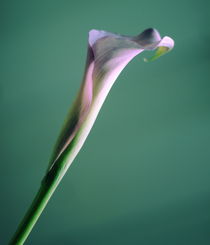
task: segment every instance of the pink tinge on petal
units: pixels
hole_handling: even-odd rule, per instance
[[[171,38],[167,36],[165,36],[165,37],[161,39],[161,40],[157,46],[158,47],[162,47],[160,46],[167,47],[168,49],[172,49],[174,46],[174,40]]]
[[[80,111],[81,117],[84,117],[87,113],[90,107],[92,102],[93,92],[93,81],[92,76],[94,68],[94,62],[91,62],[88,68],[87,69],[86,74],[85,76],[83,85],[81,89],[81,106]]]
[[[116,34],[101,30],[97,30],[93,29],[90,32],[89,30],[89,34],[88,41],[90,46],[93,47],[93,46],[98,40],[108,36],[117,37],[119,36]]]

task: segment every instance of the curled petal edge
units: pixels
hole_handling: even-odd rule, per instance
[[[158,45],[155,53],[152,57],[148,58],[144,58],[144,61],[147,62],[153,61],[157,59],[163,55],[167,53],[173,49],[174,45],[174,40],[167,36],[165,36],[160,42]]]

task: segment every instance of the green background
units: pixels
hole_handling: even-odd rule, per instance
[[[36,192],[48,163],[52,149],[69,108],[80,85],[85,63],[88,31],[93,28],[131,35],[135,35],[149,27],[156,27],[162,35],[172,36],[176,44],[172,52],[152,63],[144,63],[142,59],[145,53],[134,59],[121,74],[110,93],[92,130],[85,144],[45,210],[26,243],[26,244],[63,245],[117,245],[139,244],[146,245],[210,245],[210,78],[210,47],[209,16],[210,5],[208,0],[192,1],[167,1],[119,0],[115,1],[19,0],[5,1],[0,2],[1,33],[0,37],[1,45],[0,122],[1,135],[0,140],[1,167],[0,176],[1,196],[0,205],[0,244],[6,244],[18,225]]]

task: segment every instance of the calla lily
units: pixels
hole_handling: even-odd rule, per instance
[[[82,84],[77,97],[70,112],[57,143],[49,166],[40,188],[31,206],[10,243],[10,245],[23,244],[42,212],[53,193],[70,165],[80,150],[93,125],[107,95],[116,79],[125,66],[137,55],[146,50],[157,50],[155,55],[144,61],[151,61],[156,59],[173,48],[174,42],[171,38],[167,37],[161,38],[157,30],[151,28],[134,37],[120,35],[104,31],[92,30],[89,32],[88,47],[87,62]]]
[[[87,60],[85,72],[82,84],[78,95],[59,139],[53,155],[53,158],[49,168],[50,171],[54,165],[55,168],[57,163],[61,164],[58,160],[62,154],[65,155],[66,159],[63,166],[66,170],[74,159],[82,146],[92,127],[95,120],[106,97],[116,79],[127,64],[137,55],[146,50],[152,50],[157,49],[155,55],[144,61],[151,61],[156,59],[173,48],[174,42],[171,38],[167,37],[161,38],[159,32],[156,30],[151,28],[146,30],[139,35],[133,37],[120,35],[104,31],[96,30],[92,30],[89,32]]]

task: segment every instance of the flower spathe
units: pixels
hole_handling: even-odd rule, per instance
[[[113,84],[120,73],[129,62],[137,55],[146,50],[152,50],[157,49],[155,55],[148,60],[146,58],[145,61],[150,61],[156,59],[173,48],[175,42],[169,37],[161,38],[159,32],[156,30],[151,28],[134,37],[120,35],[104,31],[96,30],[89,31],[88,47],[87,62],[82,84],[80,90],[71,110],[58,141],[48,170],[55,166],[59,158],[65,156],[65,163],[62,167],[66,170],[72,162],[82,146],[91,129],[103,103]]]

